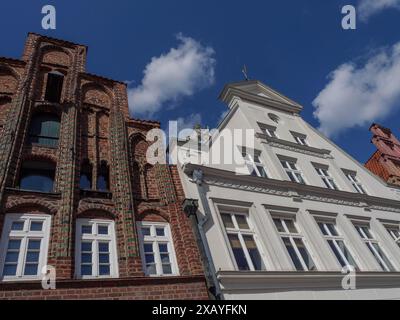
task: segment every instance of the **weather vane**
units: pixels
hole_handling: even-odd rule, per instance
[[[249,81],[247,69],[246,65],[244,65],[242,71],[243,75],[244,74],[246,82],[247,81]]]

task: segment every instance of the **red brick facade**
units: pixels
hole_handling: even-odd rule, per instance
[[[30,33],[27,39],[22,60],[0,58],[0,199],[2,207],[0,215],[0,231],[7,213],[35,213],[51,215],[51,228],[48,257],[48,264],[57,268],[58,290],[40,290],[40,284],[19,282],[0,282],[0,298],[64,298],[181,299],[207,299],[207,293],[200,256],[189,221],[181,207],[184,196],[175,167],[158,164],[152,166],[146,162],[146,154],[149,144],[145,138],[148,131],[159,127],[159,123],[129,118],[126,84],[87,73],[85,67],[87,47]],[[75,223],[77,218],[95,218],[115,220],[119,278],[110,280],[75,280]],[[179,276],[158,278],[144,276],[136,226],[136,221],[165,221],[170,224],[179,272]],[[18,187],[22,163],[29,160],[49,161],[55,165],[54,192],[50,193],[25,191]],[[58,148],[29,143],[27,138],[32,116],[39,113],[50,113],[60,117],[60,131]],[[64,76],[60,103],[49,102],[45,95],[49,72],[56,72]],[[85,164],[89,168],[92,179],[92,190],[80,191],[80,176]],[[109,192],[96,190],[99,174],[105,167],[109,172]]]
[[[372,143],[376,146],[377,150],[366,163],[365,165],[370,171],[384,179],[387,183],[400,186],[400,142],[393,134],[390,129],[381,126],[377,124],[373,124],[370,129],[373,134]]]

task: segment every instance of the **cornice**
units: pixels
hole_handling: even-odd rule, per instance
[[[335,190],[314,186],[300,184],[285,180],[280,180],[243,175],[239,175],[234,172],[188,163],[183,166],[183,171],[190,177],[195,169],[203,170],[203,182],[207,184],[227,188],[292,198],[294,201],[299,202],[305,200],[329,203],[364,208],[364,210],[379,210],[400,213],[400,201],[351,192]]]
[[[322,149],[309,146],[305,146],[289,141],[277,138],[270,137],[265,134],[261,133],[256,133],[256,137],[266,141],[271,146],[280,148],[304,154],[322,158],[333,158],[331,155],[331,151],[326,149]]]

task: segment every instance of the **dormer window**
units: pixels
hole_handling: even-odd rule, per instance
[[[64,75],[59,72],[49,72],[47,76],[47,83],[46,87],[45,100],[49,102],[59,103],[61,99],[62,87],[63,87]]]
[[[301,134],[292,132],[293,137],[295,140],[297,144],[304,146],[308,146],[307,137],[306,135]]]

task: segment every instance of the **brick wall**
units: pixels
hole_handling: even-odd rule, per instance
[[[207,293],[199,254],[189,222],[180,205],[184,197],[177,173],[166,165],[149,165],[146,160],[146,153],[150,143],[144,138],[149,130],[160,127],[160,123],[129,118],[126,84],[88,73],[85,69],[87,47],[81,45],[29,33],[21,60],[0,58],[0,127],[3,123],[0,139],[0,204],[0,231],[6,213],[34,213],[51,215],[52,219],[48,258],[48,263],[56,267],[58,280],[62,289],[50,292],[36,289],[37,284],[0,283],[0,298],[75,298],[205,298]],[[101,281],[85,281],[75,280],[75,220],[84,217],[115,220],[119,273],[123,280]],[[148,219],[155,221],[166,221],[170,223],[181,277],[158,279],[144,277],[136,230],[136,221]],[[56,172],[54,192],[48,194],[18,190],[21,165],[27,160],[50,161],[56,164]],[[27,139],[32,116],[41,112],[56,113],[60,118],[60,135],[57,147],[30,144]],[[65,74],[60,103],[44,102],[48,73],[55,71]],[[81,192],[80,187],[81,164],[88,160],[92,170],[92,190]],[[109,167],[110,192],[98,192],[97,182],[103,162]]]

